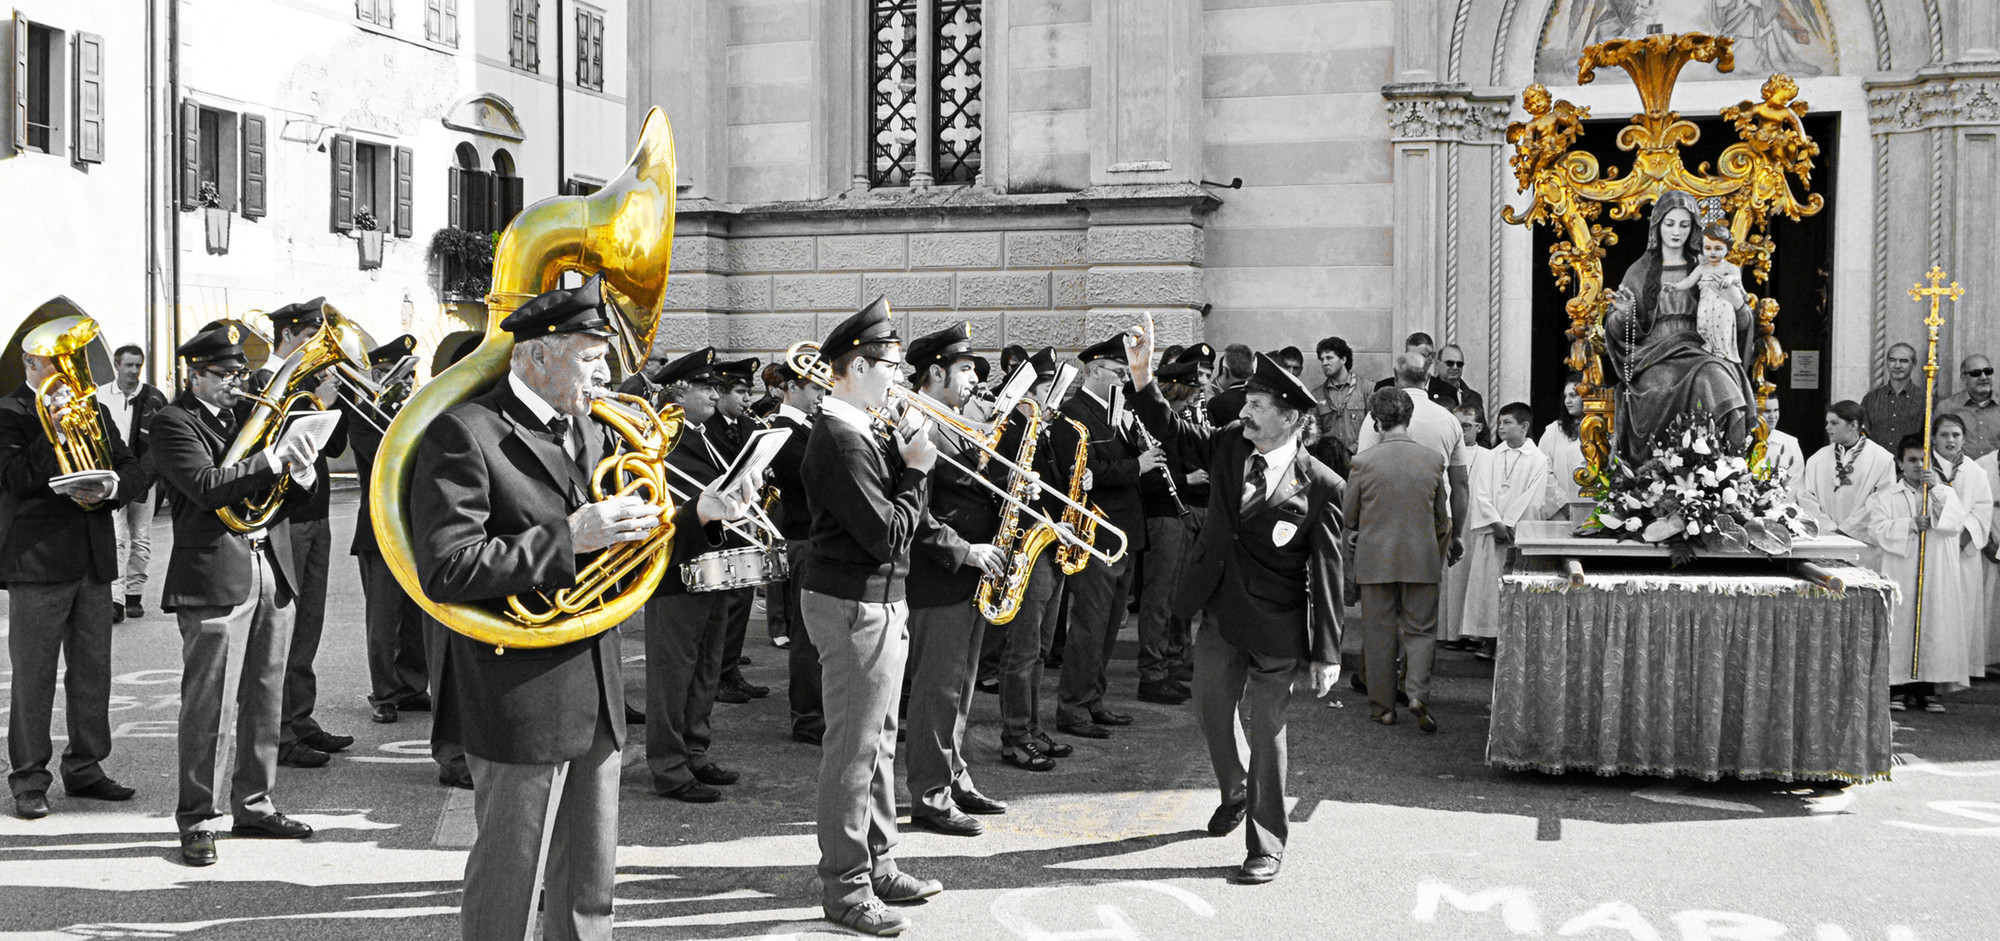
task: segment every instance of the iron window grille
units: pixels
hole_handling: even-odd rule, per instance
[[[871,0],[868,54],[868,182],[878,187],[974,183],[980,174],[983,134],[983,0]]]

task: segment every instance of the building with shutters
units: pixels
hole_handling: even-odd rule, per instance
[[[527,203],[563,191],[594,189],[627,159],[623,0],[102,0],[23,0],[7,29],[18,53],[6,90],[20,106],[0,157],[0,203],[15,220],[0,228],[0,330],[16,341],[5,357],[18,371],[18,336],[36,322],[69,310],[46,302],[62,296],[103,324],[108,344],[140,342],[162,366],[178,342],[212,320],[231,316],[268,332],[257,312],[320,295],[380,340],[413,332],[425,353],[440,358],[486,329],[477,263],[452,247],[483,244]]]

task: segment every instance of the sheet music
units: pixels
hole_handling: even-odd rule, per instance
[[[787,428],[766,428],[753,431],[729,468],[704,490],[720,495],[740,492],[746,480],[761,484],[765,470],[794,431]]]

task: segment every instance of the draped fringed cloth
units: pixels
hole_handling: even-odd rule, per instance
[[[1897,587],[1871,571],[1838,563],[1821,564],[1846,581],[1840,595],[1784,573],[1736,574],[1715,564],[1696,574],[1669,573],[1622,559],[1616,568],[1590,571],[1582,587],[1569,588],[1563,572],[1518,571],[1502,577],[1500,625],[1487,763],[1514,770],[1754,779],[1866,782],[1888,779],[1891,766],[1890,615]]]

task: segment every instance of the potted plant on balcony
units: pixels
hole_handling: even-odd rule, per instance
[[[496,234],[468,230],[455,226],[448,226],[435,232],[430,251],[439,258],[440,290],[447,298],[468,301],[481,301],[489,290]]]
[[[226,254],[229,248],[231,211],[222,206],[218,186],[212,181],[203,181],[198,189],[198,201],[204,207],[207,251],[211,254]]]
[[[364,270],[381,268],[383,253],[383,234],[379,228],[379,224],[372,210],[365,205],[357,209],[354,216],[354,227],[360,255],[359,267]]]

